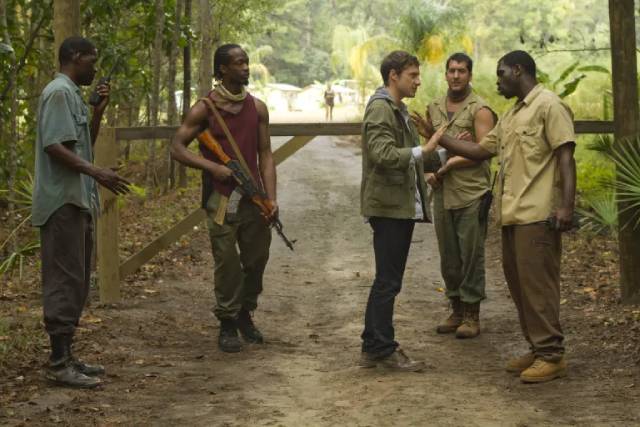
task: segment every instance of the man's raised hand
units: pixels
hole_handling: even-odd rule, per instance
[[[111,168],[98,168],[93,176],[98,183],[112,192],[117,195],[123,195],[129,193],[130,189],[129,188],[130,182],[124,178],[115,173]]]
[[[412,111],[410,114],[411,119],[418,131],[418,133],[426,139],[430,137],[434,133],[434,129],[428,116],[428,110],[425,117],[421,116],[418,112]]]
[[[426,144],[422,146],[422,150],[423,154],[428,154],[435,151],[441,138],[444,134],[447,129],[446,124],[440,128],[434,133]]]

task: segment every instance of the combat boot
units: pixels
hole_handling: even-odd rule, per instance
[[[243,308],[239,313],[237,324],[240,333],[246,342],[250,343],[261,344],[264,342],[263,336],[257,328],[253,322],[251,314],[249,311]]]
[[[508,361],[505,368],[507,372],[514,374],[520,375],[524,371],[532,365],[535,360],[535,355],[531,352],[525,354],[515,358]]]
[[[453,297],[449,299],[452,312],[447,319],[437,326],[437,333],[441,334],[445,334],[454,333],[462,323],[463,319],[463,305],[459,297]]]
[[[93,388],[101,384],[101,380],[84,374],[76,369],[69,351],[68,343],[70,338],[69,336],[51,336],[51,341],[52,355],[45,369],[44,375],[47,380],[57,385],[80,388]]]
[[[85,363],[84,361],[80,360],[73,356],[72,349],[73,337],[68,335],[65,343],[66,351],[70,358],[70,362],[75,369],[79,372],[85,375],[90,376],[94,376],[101,375],[105,374],[105,368],[101,365],[96,365]]]
[[[242,343],[239,338],[238,333],[236,322],[234,319],[221,319],[220,324],[220,331],[218,341],[218,345],[220,350],[224,352],[234,353],[242,351]]]
[[[45,378],[53,383],[63,386],[82,388],[93,388],[101,384],[102,382],[99,378],[88,376],[80,372],[75,368],[70,359],[62,361],[50,362],[45,370]]]
[[[527,383],[538,383],[550,381],[554,379],[566,376],[566,362],[563,358],[555,362],[545,360],[541,358],[536,358],[532,365],[521,373],[520,376],[521,381]]]
[[[477,337],[480,333],[479,312],[480,302],[472,304],[463,303],[463,307],[464,311],[463,319],[461,325],[457,328],[456,333],[456,338],[472,338]]]

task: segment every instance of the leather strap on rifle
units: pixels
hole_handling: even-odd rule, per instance
[[[215,106],[212,100],[207,97],[204,97],[200,99],[205,102],[210,111],[213,113],[226,136],[228,141],[232,148],[237,158],[248,177],[249,176],[253,183],[258,188],[252,173],[247,164],[234,138],[230,132],[224,120]]]

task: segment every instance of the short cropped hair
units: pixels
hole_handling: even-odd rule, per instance
[[[461,52],[458,52],[453,54],[447,59],[446,64],[446,70],[448,70],[450,62],[453,61],[461,63],[466,63],[469,73],[472,73],[473,65],[473,61],[471,57],[466,54]]]
[[[240,45],[236,44],[225,44],[217,48],[214,54],[214,76],[217,80],[221,80],[223,76],[222,77],[221,66],[224,65],[229,65],[231,61],[231,57],[229,52],[234,49],[240,49],[244,51]]]
[[[95,53],[96,49],[93,43],[88,39],[77,36],[72,36],[64,40],[60,46],[58,54],[58,60],[61,65],[65,65],[72,61],[74,55],[78,53],[81,55],[90,55]]]
[[[419,62],[416,56],[414,56],[405,51],[396,50],[390,53],[383,59],[380,70],[385,87],[388,85],[390,70],[395,70],[397,74],[401,74],[403,70],[410,66],[419,66]]]
[[[527,52],[520,50],[515,50],[504,55],[499,61],[508,66],[513,67],[516,65],[520,65],[526,73],[533,77],[537,76],[536,75],[536,64],[534,59]]]

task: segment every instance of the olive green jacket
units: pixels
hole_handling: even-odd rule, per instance
[[[406,108],[401,110],[390,98],[384,96],[384,91],[382,96],[376,94],[366,107],[362,128],[362,172],[361,195],[361,214],[366,217],[381,217],[401,219],[413,219],[416,214],[416,185],[418,189],[425,221],[431,222],[427,202],[427,188],[424,179],[424,170],[422,162],[413,160],[412,149],[419,145],[419,136],[415,127],[409,118]]]

